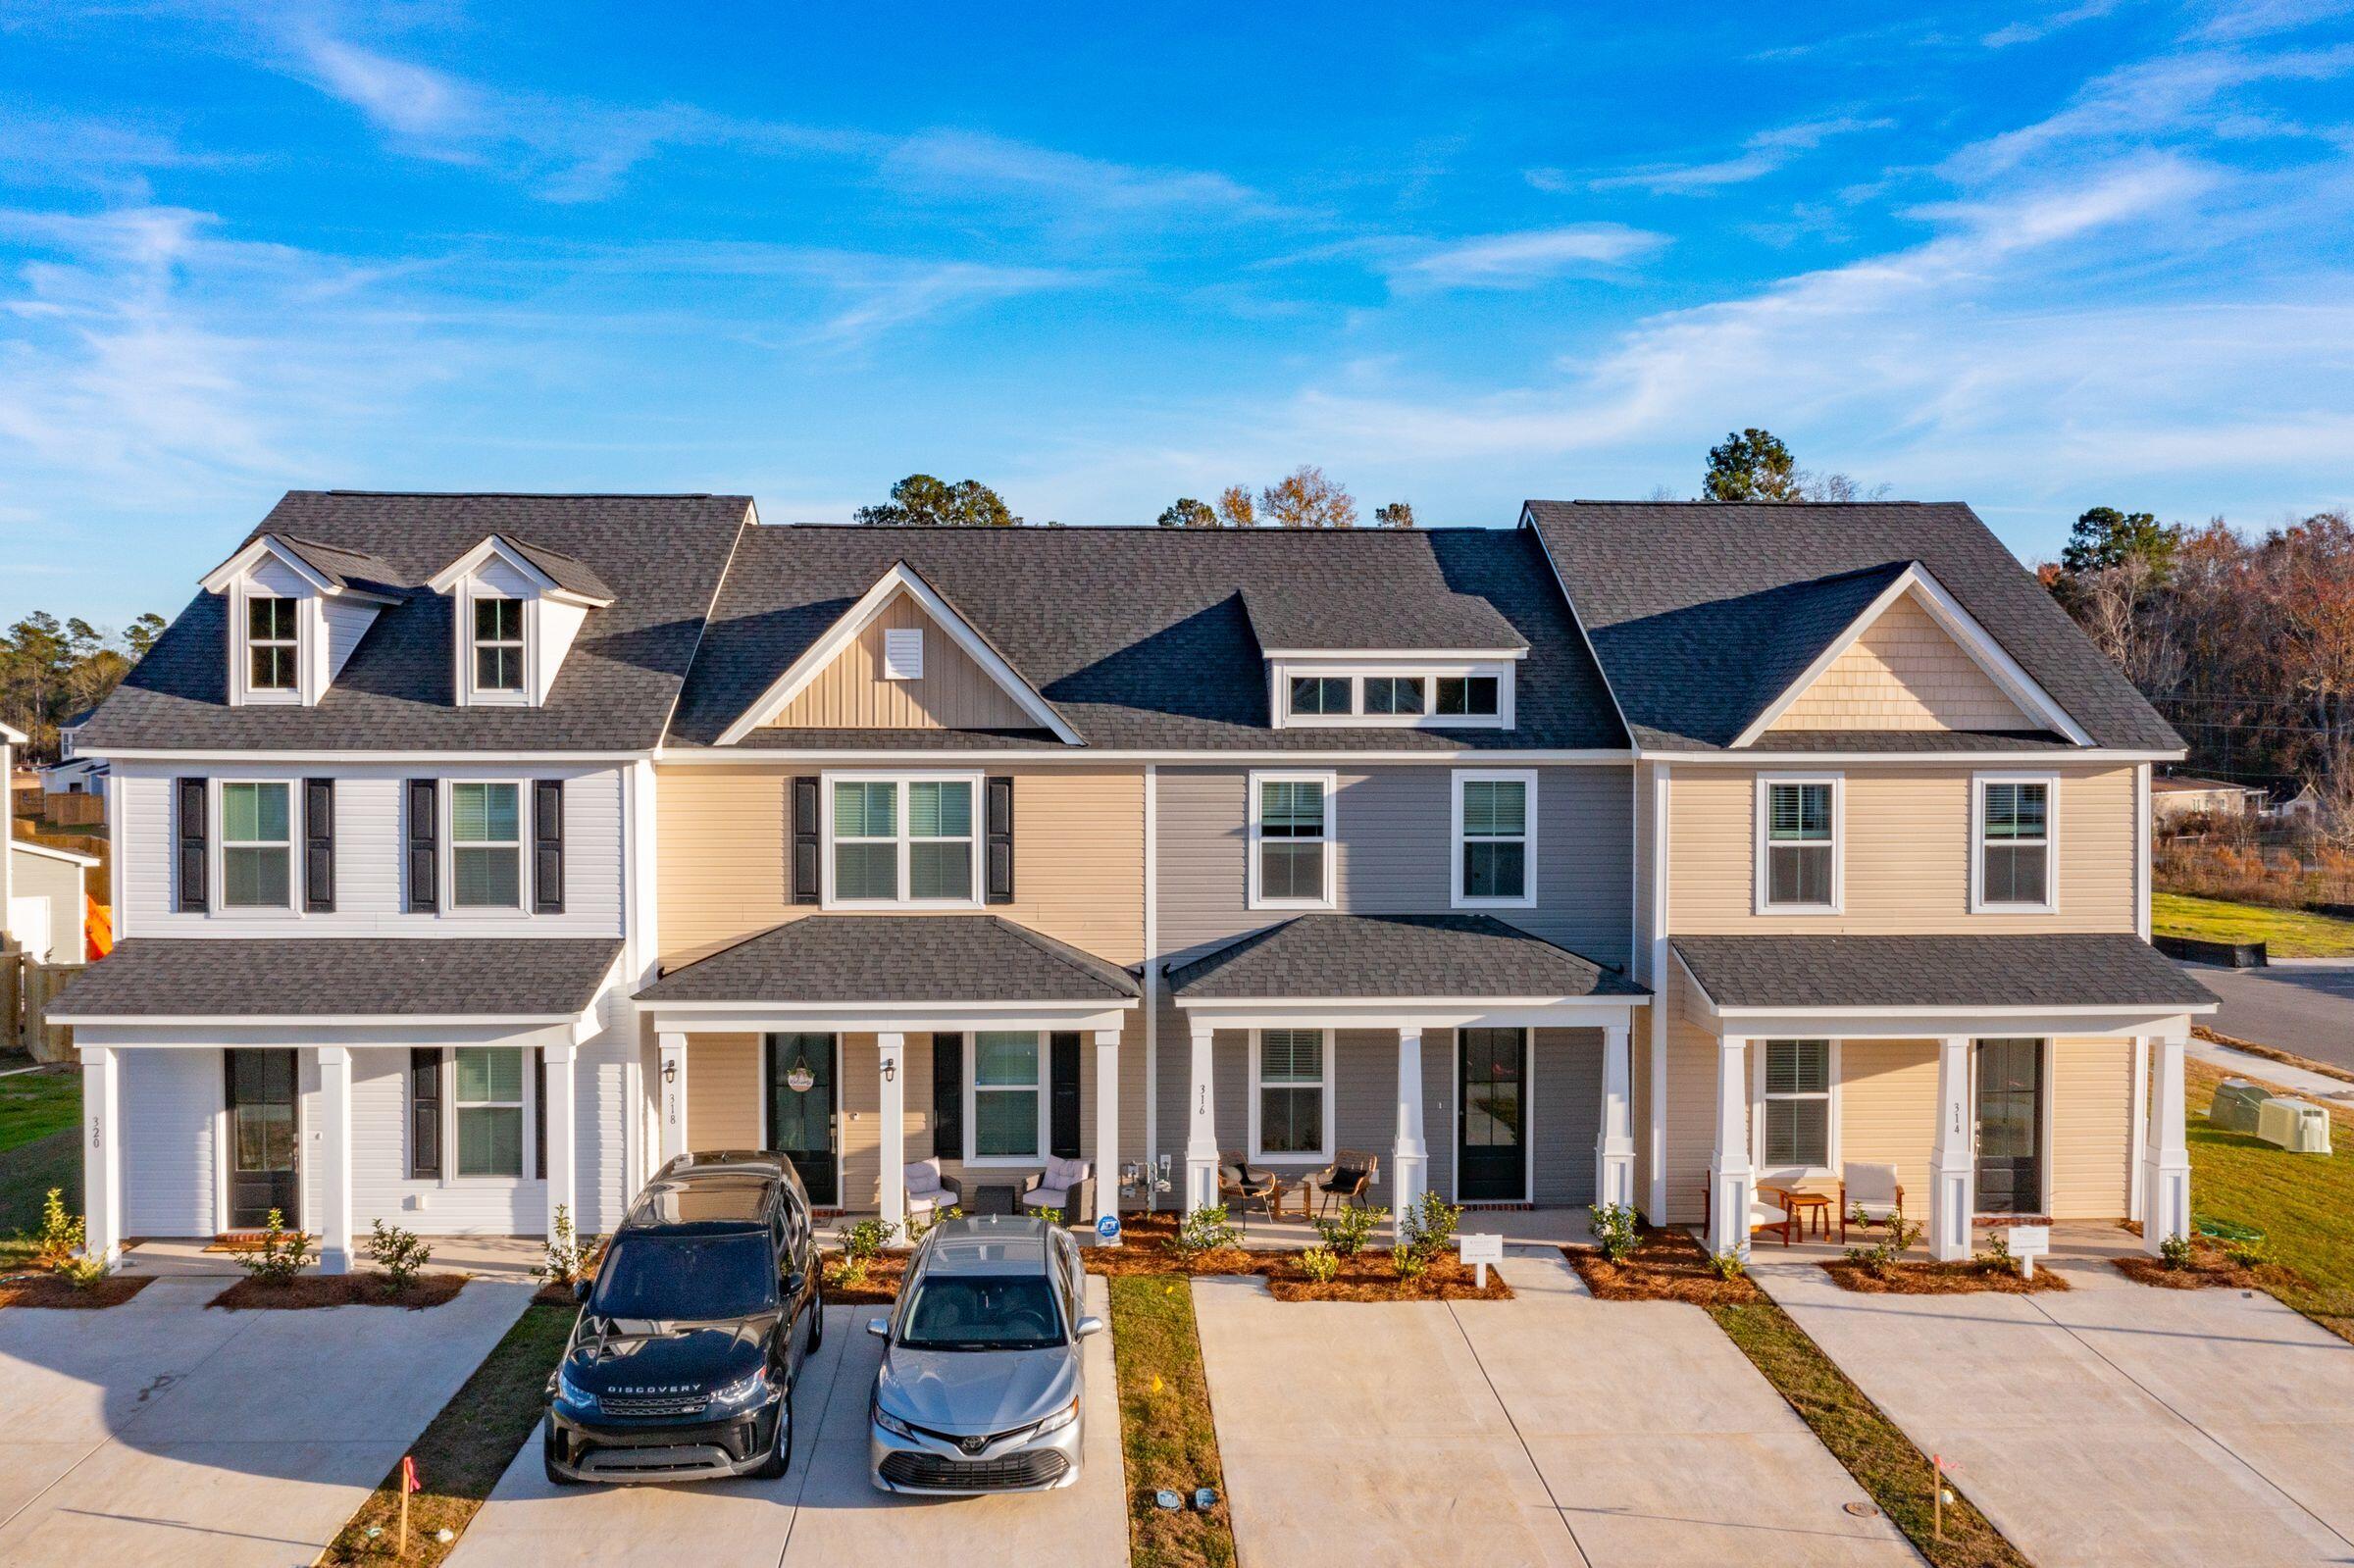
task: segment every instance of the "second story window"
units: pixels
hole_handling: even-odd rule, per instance
[[[289,909],[291,902],[290,785],[279,783],[225,783],[221,787],[222,903],[228,909]]]
[[[451,899],[454,908],[520,909],[522,861],[519,785],[510,783],[456,783],[450,785]]]
[[[1368,676],[1363,679],[1364,710],[1367,715],[1421,715],[1425,709],[1424,683],[1421,677]]]
[[[836,779],[830,787],[832,900],[842,903],[969,903],[975,901],[975,780],[909,778],[885,780]]]
[[[1455,859],[1453,896],[1458,905],[1491,904],[1524,906],[1533,903],[1531,885],[1532,813],[1536,783],[1533,771],[1459,773],[1455,776]]]
[[[1492,676],[1440,677],[1435,680],[1436,693],[1435,713],[1442,716],[1493,716],[1498,713],[1499,680]]]
[[[1975,885],[1978,908],[2046,910],[2052,906],[2051,829],[2051,780],[1981,780],[1978,784]]]
[[[520,692],[524,685],[524,604],[520,599],[480,597],[473,600],[474,633],[474,685],[479,692]]]
[[[298,688],[298,603],[291,597],[251,597],[247,599],[248,685],[254,691],[292,691]]]
[[[1352,679],[1345,677],[1296,677],[1291,680],[1290,706],[1293,714],[1315,715],[1345,715],[1354,712]]]
[[[1333,902],[1334,869],[1332,856],[1330,797],[1335,780],[1328,774],[1257,774],[1252,778],[1252,845],[1250,901],[1254,907],[1324,906]]]
[[[1835,780],[1766,780],[1761,787],[1761,911],[1835,911],[1838,906],[1837,784]]]

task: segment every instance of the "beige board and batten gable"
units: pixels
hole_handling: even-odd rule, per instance
[[[1038,722],[907,593],[901,590],[770,721],[769,728],[834,730],[1035,729]],[[892,631],[920,632],[922,675],[912,680],[889,679],[886,673],[886,639]]]
[[[1767,732],[1950,731],[1959,732],[2029,731],[2043,727],[2021,710],[1984,669],[1936,620],[1914,591],[1895,599],[1769,726]]]

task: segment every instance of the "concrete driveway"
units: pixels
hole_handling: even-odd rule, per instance
[[[2174,1291],[2133,1285],[2103,1262],[2062,1265],[2074,1290],[2040,1295],[1867,1296],[1841,1290],[1811,1263],[1762,1262],[1752,1273],[1919,1446],[1958,1461],[1957,1484],[2039,1568],[2125,1562],[2202,1568],[2221,1563],[2342,1563],[2354,1556],[2354,1348],[2264,1294],[2222,1290]]]
[[[163,1278],[123,1306],[96,1311],[0,1310],[0,1562],[30,1567],[93,1564],[208,1568],[309,1564],[522,1312],[530,1288],[477,1280],[447,1304],[421,1312],[374,1307],[231,1313],[204,1308],[230,1282],[220,1278]]]
[[[537,1565],[632,1564],[674,1561],[690,1543],[696,1568],[784,1568],[795,1564],[955,1562],[959,1568],[1107,1568],[1128,1563],[1127,1506],[1110,1336],[1088,1341],[1083,1479],[1066,1490],[1017,1496],[927,1499],[878,1493],[866,1476],[867,1408],[883,1346],[863,1327],[882,1307],[827,1307],[825,1340],[794,1395],[795,1445],[789,1474],[775,1482],[737,1481],[667,1486],[552,1488],[546,1484],[537,1438],[516,1457],[449,1561],[449,1568],[534,1568]],[[1089,1279],[1089,1310],[1109,1317],[1104,1281]]]
[[[1278,1303],[1252,1278],[1196,1281],[1198,1318],[1240,1554],[1245,1565],[1916,1565],[1919,1559],[1885,1519],[1854,1517],[1842,1505],[1865,1500],[1860,1489],[1701,1309],[1672,1303],[1595,1302],[1555,1249],[1508,1261],[1514,1301],[1439,1304]]]

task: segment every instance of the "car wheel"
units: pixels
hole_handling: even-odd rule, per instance
[[[547,1483],[555,1487],[573,1487],[583,1485],[581,1481],[560,1471],[557,1462],[557,1441],[551,1423],[543,1434],[543,1461]]]
[[[805,1353],[813,1355],[821,1346],[824,1328],[822,1291],[814,1287],[811,1292],[810,1308],[811,1316],[809,1336]]]
[[[779,1410],[777,1437],[771,1451],[750,1474],[756,1480],[775,1480],[787,1475],[790,1466],[793,1432],[792,1403],[790,1390]]]

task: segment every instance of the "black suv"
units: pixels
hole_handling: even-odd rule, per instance
[[[550,1388],[543,1459],[550,1483],[664,1481],[743,1475],[780,1477],[791,1461],[792,1386],[823,1334],[816,1248],[809,1205],[799,1178],[784,1155],[733,1152],[684,1156],[665,1166],[639,1196],[608,1245],[595,1279],[582,1286],[583,1308]]]

